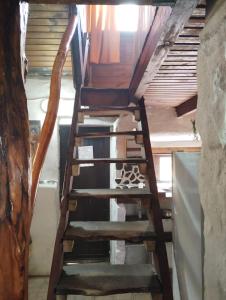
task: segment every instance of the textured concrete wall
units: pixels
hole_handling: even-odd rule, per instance
[[[204,213],[204,246],[205,250],[204,263],[204,300],[221,300],[226,299],[226,0],[220,1],[216,4],[214,9],[208,19],[207,25],[201,35],[201,46],[199,51],[198,64],[199,99],[198,100],[198,128],[200,132],[203,144],[202,156],[200,168],[200,182],[199,182],[201,201]]]

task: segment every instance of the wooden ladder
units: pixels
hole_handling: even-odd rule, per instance
[[[64,300],[69,295],[75,295],[100,296],[114,294],[145,292],[151,293],[153,299],[173,300],[171,278],[166,249],[166,242],[171,242],[173,235],[169,232],[164,232],[158,193],[147,119],[144,102],[144,98],[140,100],[138,106],[117,107],[113,106],[81,108],[80,103],[80,91],[76,95],[73,118],[70,133],[69,145],[61,204],[61,215],[55,245],[48,294],[48,300],[55,300],[57,295],[63,295]],[[97,241],[114,240],[138,241],[155,246],[147,249],[153,252],[154,264],[114,265],[106,263],[79,263],[71,258],[64,250],[64,241],[77,241],[75,240]],[[131,164],[146,165],[146,172],[148,187],[131,189],[72,189],[72,180],[80,164],[89,163],[97,164],[102,163],[110,164],[119,162]],[[112,222],[101,221],[91,222],[75,222],[70,220],[71,204],[75,199],[78,203],[84,199],[93,197],[105,201],[112,198],[127,202],[133,199],[139,199],[146,202],[148,221]],[[84,138],[91,137],[118,136],[120,135],[133,136],[143,144],[145,152],[145,158],[129,158],[77,159],[75,153],[77,142]],[[123,111],[134,114],[136,120],[141,122],[141,130],[137,131],[115,132],[99,132],[82,134],[78,133],[79,124],[85,116],[98,117],[116,115]]]

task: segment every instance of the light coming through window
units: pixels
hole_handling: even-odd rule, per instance
[[[117,28],[119,31],[134,32],[137,30],[138,22],[138,9],[139,9],[137,5],[130,5],[126,4],[124,5],[118,5],[116,9],[116,24]]]

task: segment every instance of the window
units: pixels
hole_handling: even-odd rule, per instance
[[[167,192],[171,192],[172,188],[172,156],[167,154],[155,154],[154,157],[154,162],[156,175],[158,187],[159,190]]]
[[[138,22],[138,6],[136,5],[130,5],[126,4],[124,5],[118,5],[116,9],[116,24],[118,31],[134,32],[137,30]]]
[[[159,181],[162,182],[171,182],[172,180],[172,160],[171,156],[167,156],[169,155],[165,156],[160,156],[159,165]]]

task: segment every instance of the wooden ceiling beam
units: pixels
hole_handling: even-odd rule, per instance
[[[201,151],[201,147],[153,147],[152,145],[152,153],[156,155],[161,154],[172,154],[174,152],[199,152]]]
[[[177,117],[181,117],[192,112],[197,109],[197,98],[198,98],[196,94],[195,96],[186,101],[179,105],[175,107],[176,112],[177,116]]]
[[[176,0],[27,0],[28,3],[35,4],[94,4],[114,5],[130,3],[141,5],[166,6],[172,6],[174,5]]]
[[[166,57],[169,51],[176,41],[177,38],[192,14],[198,3],[198,0],[177,0],[172,10],[168,7],[162,7],[158,9],[154,22],[148,34],[140,57],[138,61],[131,81],[130,88],[131,94],[137,98],[141,98],[144,94],[150,83],[155,76]]]

